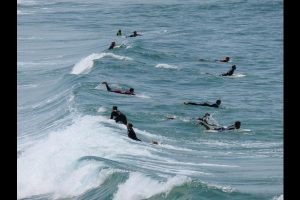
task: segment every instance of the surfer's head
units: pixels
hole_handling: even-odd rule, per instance
[[[112,109],[113,111],[117,110],[117,106],[113,106]]]
[[[236,69],[236,65],[232,65],[232,69],[236,70],[234,69]]]
[[[234,124],[236,129],[239,129],[241,125],[241,122],[240,121],[236,121],[235,124]]]
[[[217,100],[216,103],[218,105],[222,104],[221,103],[221,100]]]

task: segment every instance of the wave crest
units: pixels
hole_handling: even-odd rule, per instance
[[[94,60],[100,59],[104,57],[111,57],[120,60],[133,60],[133,59],[129,57],[116,55],[112,53],[102,53],[98,54],[94,53],[82,59],[77,63],[74,66],[71,72],[71,74],[77,74],[75,75],[81,74],[85,74],[89,73],[94,64]]]
[[[175,187],[191,181],[191,179],[187,177],[183,176],[177,176],[170,178],[165,182],[161,182],[150,178],[140,173],[134,172],[135,173],[131,173],[127,181],[123,184],[119,185],[117,193],[115,193],[113,200],[134,200],[147,199],[154,195],[162,193],[167,193],[171,191],[173,187]]]

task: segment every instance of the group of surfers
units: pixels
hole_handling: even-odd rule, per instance
[[[197,118],[198,124],[201,125],[207,130],[223,131],[239,129],[241,125],[241,121],[235,121],[234,124],[227,126],[220,126],[216,124],[210,122],[209,118],[212,116],[208,113],[207,113],[202,117]],[[116,123],[121,123],[127,126],[128,137],[132,139],[137,141],[141,141],[142,140],[138,139],[133,128],[133,124],[127,122],[127,118],[126,117],[123,113],[118,110],[117,106],[113,106],[111,114],[110,119],[114,119]],[[111,89],[108,84],[106,81],[102,82],[106,87],[107,91],[121,94],[130,95],[135,95],[134,90],[134,88],[130,88],[127,90]],[[206,106],[210,107],[219,108],[220,104],[221,104],[221,100],[216,100],[216,102],[214,103],[202,102],[204,103],[188,102],[184,102],[185,105],[189,105]],[[231,69],[227,72],[220,75],[221,76],[232,76],[234,72],[236,69],[236,65],[232,65]],[[215,60],[220,62],[227,63],[230,61],[230,57],[224,57],[226,58],[219,60]],[[126,36],[127,37],[134,37],[141,36],[141,34],[140,34],[135,31],[134,31],[132,35]],[[109,48],[110,49],[112,49],[116,47],[116,43],[112,42]],[[117,36],[121,36],[123,35],[121,30],[118,30],[117,35]],[[151,142],[154,144],[158,144],[158,142],[154,141]],[[171,117],[170,117],[167,119],[175,119]]]

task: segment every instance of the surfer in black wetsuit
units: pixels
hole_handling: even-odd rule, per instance
[[[109,87],[107,82],[103,82],[101,83],[106,85],[106,87],[107,91],[117,93],[129,95],[135,95],[134,92],[134,88],[130,88],[130,89],[125,91],[117,90],[113,90]]]
[[[119,29],[116,35],[118,36],[122,36],[122,33],[120,29]]]
[[[199,124],[204,126],[206,129],[207,130],[212,130],[221,131],[232,130],[239,129],[241,125],[241,122],[239,121],[237,121],[233,124],[227,127],[221,127],[211,126],[203,120],[202,122],[201,120]]]
[[[232,65],[232,69],[230,70],[226,73],[221,74],[220,76],[232,76],[234,72],[236,69],[236,65]]]
[[[142,140],[138,139],[135,133],[135,132],[132,127],[133,127],[132,123],[128,123],[127,126],[128,133],[128,137],[134,140],[140,141]]]
[[[218,124],[214,124],[210,119],[211,115],[208,113],[204,113],[206,114],[202,117],[197,118],[198,124],[202,125],[202,122],[204,122],[207,126],[212,127],[218,127]],[[210,121],[211,123],[208,122]]]
[[[214,107],[218,108],[220,106],[221,102],[221,100],[217,100],[216,102],[217,103],[211,104],[204,102],[206,103],[202,103],[188,102],[184,102],[185,105],[196,105],[203,106]]]
[[[208,121],[207,120],[209,119],[210,115],[209,113],[204,113],[206,114],[202,117],[197,118],[197,120],[201,121],[199,122],[203,121],[208,124]]]
[[[115,41],[114,43],[113,41],[108,49],[110,49],[108,50],[113,49],[116,45]]]
[[[141,34],[138,34],[137,31],[134,31],[132,35],[131,35],[127,37],[132,37],[141,36]]]
[[[127,125],[127,120],[126,116],[117,109],[117,106],[113,106],[111,114],[110,119],[114,119],[116,123],[121,123],[125,125]]]
[[[222,60],[218,60],[221,62],[229,62],[230,58],[231,57],[226,57]]]

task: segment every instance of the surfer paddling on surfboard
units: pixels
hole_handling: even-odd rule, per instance
[[[206,102],[205,103],[201,103],[189,102],[184,102],[185,105],[194,105],[203,106],[214,107],[218,108],[220,106],[221,102],[221,100],[217,100],[216,103],[210,104]]]
[[[235,123],[231,125],[226,127],[222,126],[211,126],[203,120],[202,121],[200,120],[199,124],[205,127],[207,131],[208,130],[214,130],[218,131],[222,132],[220,131],[233,130],[240,129],[241,123],[240,121],[236,121]]]
[[[131,95],[135,95],[134,92],[134,88],[130,88],[130,89],[125,91],[117,90],[113,90],[109,87],[107,82],[102,82],[102,84],[105,84],[107,91],[121,94]]]
[[[127,125],[128,137],[132,139],[137,141],[141,141],[142,140],[138,139],[135,133],[135,132],[132,127],[133,127],[132,123],[128,123]],[[158,142],[157,141],[153,141],[150,143],[154,144],[158,144]]]

